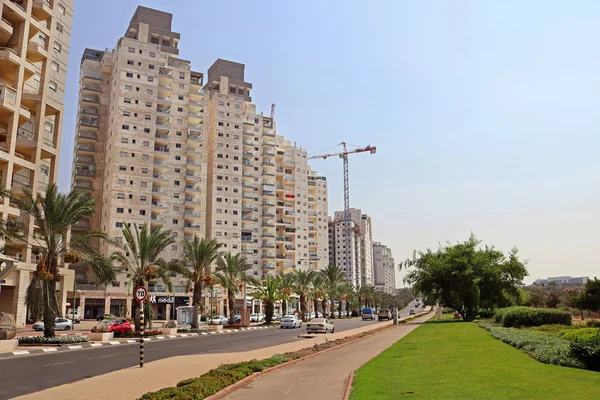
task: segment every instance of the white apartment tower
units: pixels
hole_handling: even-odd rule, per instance
[[[361,277],[358,279],[359,285],[373,285],[374,281],[373,272],[372,223],[371,217],[366,214],[363,214],[360,209],[350,208],[350,215],[353,226],[353,239],[355,242],[356,252],[354,255],[354,266],[357,271],[356,274]],[[343,226],[344,215],[344,211],[335,211],[333,221],[334,225]]]
[[[395,262],[391,250],[386,246],[376,241],[373,245],[374,267],[374,286],[378,289],[386,293],[393,294],[395,287]]]
[[[91,221],[81,221],[80,231],[99,229],[120,241],[124,224],[163,226],[172,231],[176,242],[161,255],[164,259],[181,258],[185,241],[196,235],[216,239],[224,244],[223,251],[244,252],[253,266],[252,274],[260,280],[279,271],[294,269],[303,260],[314,269],[323,266],[309,254],[323,254],[323,249],[308,249],[311,235],[322,243],[327,223],[310,224],[309,207],[318,211],[317,219],[327,219],[326,183],[322,177],[315,201],[309,205],[309,178],[315,175],[306,164],[306,152],[276,135],[274,120],[257,112],[250,96],[252,85],[245,81],[243,64],[219,59],[209,68],[206,81],[202,73],[193,71],[189,62],[178,57],[180,35],[171,30],[172,14],[139,6],[124,37],[120,38],[115,49],[108,51],[86,50],[82,59],[80,79],[80,112],[73,169],[73,188],[89,190],[100,206]],[[124,275],[116,286],[93,290],[94,278],[87,269],[75,266],[78,284],[87,285],[85,307],[93,315],[101,311],[114,312],[131,299],[124,286]],[[150,285],[151,294],[158,297],[155,313],[166,315],[173,303],[177,306],[186,304],[191,296],[185,279],[174,278],[174,301],[159,281]],[[218,313],[226,301],[222,297],[216,300]]]
[[[2,187],[15,195],[22,194],[24,189],[37,193],[44,193],[49,184],[58,182],[58,160],[61,141],[64,108],[63,106],[73,13],[73,0],[1,0],[0,6],[0,176]],[[35,270],[40,249],[20,241],[8,241],[3,244],[4,252],[0,259],[0,278],[3,282],[0,292],[0,311],[15,315],[17,325],[25,324],[27,312],[24,301],[31,274]],[[23,217],[15,206],[5,196],[0,207],[3,220],[15,220],[23,229],[22,236],[40,236],[39,228]],[[61,308],[65,313],[68,291],[72,284],[72,273],[60,268],[61,281],[56,285]]]

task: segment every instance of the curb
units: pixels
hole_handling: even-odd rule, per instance
[[[132,344],[139,343],[139,338],[133,338],[129,339],[119,339],[106,342],[85,342],[60,345],[46,345],[55,347],[47,348],[35,348],[35,346],[20,346],[29,348],[26,350],[17,350],[10,352],[0,354],[0,359],[22,356],[27,355],[32,355],[84,349],[111,346]],[[160,340],[166,340],[178,338],[205,336],[220,334],[227,334],[248,331],[267,329],[278,328],[277,326],[259,326],[236,329],[230,329],[219,331],[204,332],[196,333],[181,333],[173,335],[160,335],[144,338],[144,342]]]
[[[352,371],[349,376],[349,378],[346,387],[345,393],[343,399],[344,400],[348,400],[350,395],[353,382],[354,378],[354,375],[355,371]]]
[[[285,363],[275,366],[253,374],[237,382],[206,398],[205,400],[218,400],[238,389],[245,386],[258,377],[265,374],[293,365],[297,363],[338,349],[347,345],[349,345],[365,339],[372,335],[367,335],[363,337],[353,340],[325,350],[302,357],[298,359],[289,361]],[[393,324],[387,326],[375,333],[376,334],[391,328],[395,326]]]

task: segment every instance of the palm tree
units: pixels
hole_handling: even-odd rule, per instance
[[[314,302],[315,317],[317,317],[319,299],[321,299],[321,304],[323,316],[326,316],[327,292],[327,286],[324,277],[320,273],[315,273],[312,283],[312,287],[310,292],[310,296],[311,296]]]
[[[301,315],[304,319],[306,315],[306,299],[309,293],[315,274],[315,270],[296,270],[295,273],[294,292],[299,295],[300,299],[300,305]]]
[[[40,255],[40,260],[31,278],[26,294],[25,302],[35,317],[42,317],[44,322],[44,337],[55,337],[55,319],[61,314],[55,284],[61,280],[59,269],[64,263],[83,263],[88,265],[97,277],[96,284],[101,285],[116,281],[116,274],[110,260],[99,253],[94,245],[100,240],[109,240],[105,234],[98,232],[90,232],[80,236],[68,238],[68,233],[74,224],[93,215],[95,208],[94,200],[81,192],[73,191],[68,194],[59,193],[56,184],[47,186],[46,192],[34,195],[25,188],[22,195],[15,196],[4,190],[0,194],[9,198],[22,213],[24,224],[7,219],[1,223],[3,236],[10,241],[33,247],[32,253]],[[31,220],[39,231],[36,235],[25,235],[27,226]]]
[[[280,282],[278,277],[272,279],[268,274],[264,285],[259,286],[254,289],[252,296],[255,300],[256,299],[262,300],[265,305],[265,312],[266,324],[270,324],[273,318],[275,302],[282,299],[283,295],[279,292],[279,286]]]
[[[253,267],[248,263],[244,254],[240,253],[234,255],[230,252],[217,260],[218,271],[214,275],[215,280],[227,291],[228,301],[228,306],[230,323],[233,324],[234,320],[235,294],[239,293],[245,282],[248,283],[259,285],[258,281],[252,277],[247,275],[247,271]]]
[[[341,301],[345,300],[346,306],[346,317],[350,317],[350,302],[354,295],[354,289],[350,283],[346,281],[341,283],[338,287],[338,292],[341,297]]]
[[[209,270],[210,266],[222,255],[219,250],[223,245],[215,239],[210,240],[205,238],[201,239],[195,234],[192,241],[186,241],[184,245],[184,257],[191,269],[188,275],[190,282],[193,286],[193,312],[191,325],[192,329],[197,329],[199,325],[199,318],[200,306],[202,299],[202,287],[203,283],[209,286],[212,284],[212,276]]]
[[[364,285],[359,288],[359,295],[360,299],[364,305],[364,307],[369,307],[373,305],[375,297],[375,287],[371,285]]]
[[[336,265],[328,265],[325,269],[320,272],[323,278],[330,298],[331,308],[330,312],[331,318],[335,318],[334,300],[337,295],[337,289],[340,283],[345,280],[345,275],[343,271]],[[340,319],[341,317],[341,302],[340,304]]]
[[[279,282],[279,290],[281,295],[282,305],[282,314],[285,315],[287,314],[287,303],[290,298],[290,294],[292,293],[292,289],[294,285],[294,275],[290,273],[285,273],[281,272],[278,274]]]
[[[127,273],[128,280],[127,285],[128,292],[134,287],[141,286],[147,288],[151,281],[161,280],[170,292],[172,292],[171,276],[174,272],[183,274],[187,272],[179,260],[166,261],[158,256],[162,251],[174,242],[171,230],[164,230],[161,224],[155,228],[150,228],[145,223],[140,229],[135,223],[132,230],[130,225],[126,225],[122,230],[124,240],[123,244],[117,244],[118,250],[113,253],[112,257],[120,266],[120,270]],[[145,315],[144,326],[149,322],[151,328],[153,313],[148,298],[144,303],[144,311]],[[135,329],[140,330],[140,323],[139,314],[135,315]]]

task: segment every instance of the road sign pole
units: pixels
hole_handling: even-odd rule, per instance
[[[144,336],[145,332],[144,325],[144,302],[147,296],[147,290],[144,286],[140,286],[135,289],[134,296],[135,299],[138,303],[139,312],[140,318],[140,368],[142,368],[144,363]]]

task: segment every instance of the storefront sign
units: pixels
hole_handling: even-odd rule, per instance
[[[181,305],[188,305],[189,303],[189,298],[187,297],[162,296],[154,295],[150,295],[149,297],[151,304],[174,304],[178,306]]]

